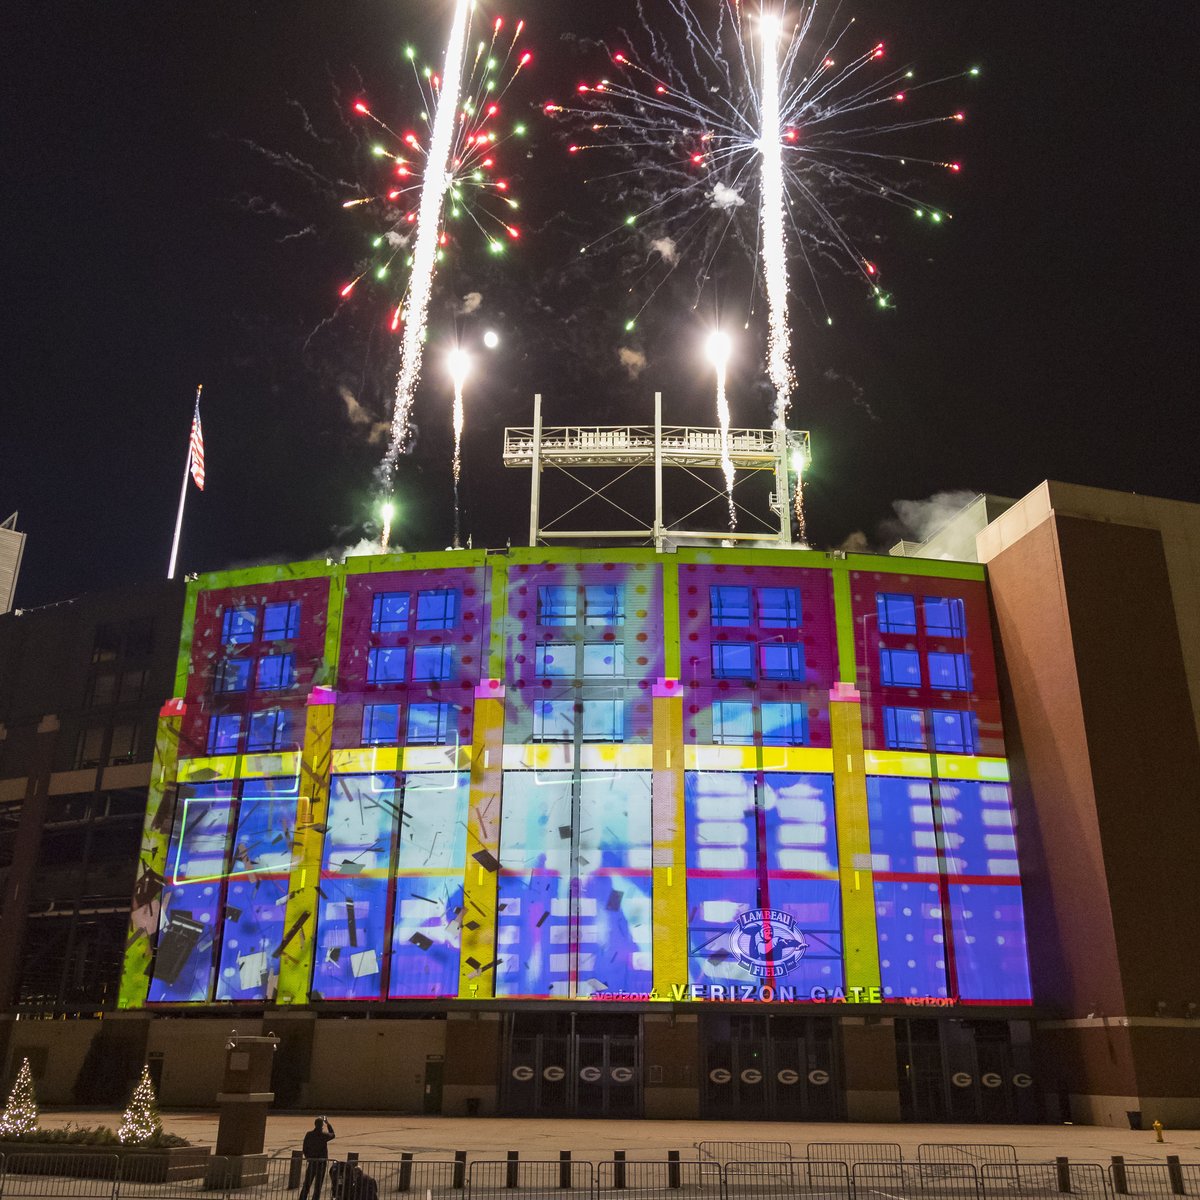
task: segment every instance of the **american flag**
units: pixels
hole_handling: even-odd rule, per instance
[[[204,449],[201,422],[199,411],[199,391],[198,389],[194,416],[190,434],[189,457],[191,475],[198,489],[204,490],[205,476]]]

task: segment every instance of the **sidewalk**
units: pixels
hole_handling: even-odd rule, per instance
[[[504,1158],[509,1149],[519,1151],[522,1159],[557,1159],[563,1149],[582,1160],[610,1159],[615,1150],[625,1150],[630,1159],[665,1159],[668,1150],[679,1150],[685,1159],[696,1157],[695,1145],[702,1141],[789,1141],[796,1157],[803,1157],[808,1142],[888,1142],[902,1145],[904,1157],[915,1160],[919,1143],[1006,1143],[1016,1147],[1019,1160],[1044,1161],[1063,1154],[1074,1160],[1107,1163],[1113,1154],[1124,1155],[1129,1162],[1161,1162],[1171,1153],[1186,1162],[1200,1162],[1200,1130],[1164,1131],[1164,1144],[1156,1144],[1153,1133],[1080,1125],[896,1125],[572,1119],[454,1118],[334,1112],[329,1114],[338,1136],[329,1149],[336,1158],[355,1151],[365,1161],[395,1159],[405,1150],[427,1158],[450,1158],[456,1150],[466,1150],[471,1159]],[[300,1145],[316,1114],[271,1113],[266,1129],[266,1152],[284,1158]],[[162,1114],[165,1128],[198,1144],[216,1144],[217,1116],[213,1112],[173,1111]],[[42,1126],[120,1124],[120,1111],[43,1111]]]

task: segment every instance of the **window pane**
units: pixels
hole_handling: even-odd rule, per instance
[[[750,702],[734,701],[717,701],[712,705],[713,723],[713,739],[715,744],[753,744],[753,710]]]
[[[92,663],[112,661],[118,657],[121,645],[121,634],[118,625],[107,624],[97,627],[94,637]]]
[[[399,736],[399,724],[400,706],[393,704],[365,705],[364,710],[362,730],[363,745],[396,744]]]
[[[450,723],[452,706],[446,703],[434,703],[415,703],[410,705],[407,729],[407,741],[411,744],[441,745],[450,743],[451,737]]]
[[[966,655],[962,654],[931,652],[928,657],[930,680],[930,686],[937,689],[958,690],[970,690],[970,674]]]
[[[919,687],[921,682],[919,654],[915,651],[882,649],[880,653],[882,682],[886,685],[909,687]]]
[[[290,640],[297,637],[299,630],[299,620],[300,606],[298,602],[280,602],[266,605],[264,609],[263,632],[263,640]]]
[[[584,741],[603,741],[618,742],[624,740],[623,716],[623,704],[620,700],[610,699],[583,700],[582,707],[582,736]]]
[[[113,727],[109,758],[110,762],[114,763],[133,760],[137,754],[138,728],[133,724],[120,724]]]
[[[763,676],[769,679],[796,680],[804,680],[806,675],[804,648],[801,644],[763,644],[760,648],[760,659]]]
[[[620,585],[589,585],[584,588],[585,598],[585,621],[588,626],[605,626],[624,624],[623,589]]]
[[[800,590],[793,588],[765,588],[758,588],[759,608],[759,624],[765,628],[795,628],[801,626]]]
[[[911,595],[878,593],[877,598],[877,610],[880,630],[884,632],[897,633],[916,633],[916,612],[915,599]]]
[[[533,710],[533,741],[570,741],[574,739],[575,705],[572,700],[535,700]]]
[[[408,627],[410,606],[409,593],[376,593],[373,598],[371,633],[406,631]]]
[[[413,680],[442,680],[450,678],[453,664],[453,647],[444,645],[416,646],[413,651],[413,667],[412,676]]]
[[[256,686],[260,691],[280,690],[290,687],[294,681],[294,654],[267,655],[259,659],[258,664]]]
[[[284,710],[272,709],[250,715],[246,744],[247,751],[262,751],[280,749],[287,745],[287,735],[288,715]]]
[[[583,648],[584,677],[624,677],[624,645],[616,642],[586,643]]]
[[[577,613],[577,589],[573,587],[554,585],[544,585],[538,587],[538,623],[544,626],[563,626],[575,624]]]
[[[920,709],[884,707],[886,745],[892,749],[926,749],[923,725],[922,713]]]
[[[748,643],[715,643],[712,647],[712,669],[714,677],[723,678],[753,678],[753,647]]]
[[[973,754],[977,752],[976,724],[971,712],[935,710],[930,713],[935,749],[943,752]]]
[[[208,750],[209,754],[227,754],[236,753],[243,720],[240,715],[222,715],[213,717],[210,721],[209,731]]]
[[[536,674],[540,677],[574,677],[577,650],[575,644],[561,643],[541,643],[536,648]]]
[[[400,683],[404,681],[407,655],[405,647],[371,648],[368,657],[368,684]]]
[[[750,624],[751,595],[750,588],[737,586],[714,586],[710,588],[711,623],[716,626],[746,626]]]
[[[965,636],[965,613],[963,600],[957,598],[925,597],[924,602],[926,632],[931,635],[942,636],[961,637]]]
[[[233,693],[246,691],[249,687],[250,671],[252,660],[248,659],[225,659],[218,665],[213,688],[220,693]]]
[[[225,645],[249,643],[254,640],[257,621],[257,610],[253,608],[234,608],[225,610],[222,625],[222,640]]]
[[[761,707],[763,738],[763,745],[806,745],[806,712],[804,704],[788,702],[764,702]]]
[[[89,700],[89,706],[96,707],[108,705],[115,701],[117,692],[117,676],[110,672],[97,674],[93,680]]]
[[[457,621],[458,601],[458,591],[451,589],[437,589],[418,592],[416,623],[416,630],[441,630],[453,628]]]

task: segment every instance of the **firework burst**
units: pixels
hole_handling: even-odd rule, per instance
[[[977,73],[977,69],[921,81],[912,67],[889,67],[882,43],[859,44],[853,18],[839,27],[819,23],[817,5],[758,16],[727,0],[703,17],[685,0],[663,0],[652,24],[641,7],[643,53],[628,44],[611,53],[611,76],[581,82],[570,102],[545,104],[546,115],[566,120],[577,133],[567,150],[575,156],[604,151],[611,168],[592,177],[616,190],[627,207],[621,224],[581,250],[587,253],[631,235],[642,239],[648,264],[631,289],[638,300],[624,327],[633,330],[639,314],[678,263],[689,261],[696,273],[697,304],[723,247],[732,243],[755,268],[748,308],[763,294],[768,308],[767,368],[776,392],[776,424],[783,425],[792,388],[788,303],[792,271],[801,263],[810,277],[818,308],[825,309],[816,264],[826,259],[861,276],[874,303],[890,307],[876,264],[859,250],[844,218],[862,198],[878,199],[938,225],[950,214],[915,194],[921,170],[958,173],[960,165],[900,151],[896,136],[934,125],[962,122],[963,112],[915,112],[923,91]]]

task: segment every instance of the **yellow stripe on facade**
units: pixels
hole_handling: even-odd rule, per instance
[[[964,755],[935,755],[899,751],[871,750],[865,752],[866,773],[873,776],[956,779],[1003,783],[1010,781],[1007,759]]]
[[[684,768],[689,771],[756,771],[759,764],[755,746],[726,746],[688,745],[683,748]]]
[[[277,1002],[282,1005],[308,1003],[312,974],[316,931],[319,915],[319,882],[327,817],[331,772],[331,749],[335,705],[324,704],[308,706],[300,783],[292,845],[292,865],[284,926],[284,943],[279,950],[280,962]]]
[[[861,708],[857,702],[830,701],[830,714],[839,871],[840,877],[846,987],[880,987],[881,983],[875,911]]]
[[[670,1000],[673,986],[688,980],[688,920],[686,872],[683,729],[683,704],[681,696],[653,698],[652,855],[653,892],[652,901],[653,985],[659,999]]]

